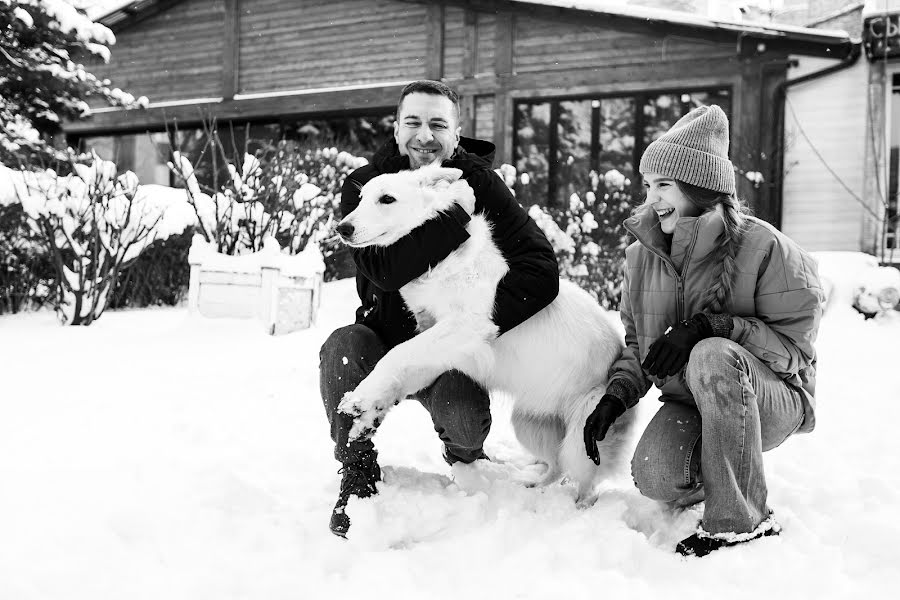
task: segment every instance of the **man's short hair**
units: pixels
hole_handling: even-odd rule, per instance
[[[415,93],[422,93],[447,97],[452,103],[456,110],[457,121],[459,120],[460,114],[459,95],[451,88],[445,84],[439,81],[427,80],[420,80],[409,83],[402,89],[398,102],[396,111],[398,119],[404,98],[410,94]]]

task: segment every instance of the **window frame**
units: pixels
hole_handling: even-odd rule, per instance
[[[621,98],[630,98],[634,100],[635,114],[633,129],[635,143],[632,154],[632,168],[635,175],[639,173],[638,165],[645,148],[644,133],[646,122],[642,108],[646,103],[648,98],[668,94],[676,95],[700,93],[717,94],[725,93],[730,100],[729,109],[726,113],[731,124],[734,107],[734,83],[725,83],[718,85],[706,85],[679,87],[649,88],[625,92],[609,92],[523,96],[513,96],[512,101],[512,131],[511,160],[515,166],[522,157],[518,155],[519,145],[519,105],[550,104],[548,152],[547,194],[548,206],[554,203],[557,193],[556,170],[559,161],[555,159],[559,146],[557,125],[561,101],[592,101],[591,122],[591,141],[590,168],[596,172],[599,168],[599,158],[602,151],[599,141],[602,115],[600,105],[594,106],[593,102]],[[734,133],[730,130],[729,139]]]

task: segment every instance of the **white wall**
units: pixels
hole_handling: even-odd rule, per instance
[[[868,82],[868,64],[864,56],[851,68],[788,88],[785,110],[785,168],[782,215],[782,231],[808,250],[860,250],[864,208],[854,197],[863,199],[864,158],[866,126],[866,93]],[[837,63],[832,60],[800,57],[800,66],[788,74],[792,79]]]

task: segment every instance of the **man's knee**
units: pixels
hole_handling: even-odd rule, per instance
[[[319,378],[320,392],[329,415],[335,414],[340,401],[344,394],[356,388],[371,371],[385,353],[384,345],[374,331],[365,326],[356,324],[335,330],[322,345],[320,352]]]
[[[490,402],[487,392],[473,380],[459,371],[450,371],[441,375],[422,395],[422,402],[431,415],[436,430],[450,450],[469,451],[479,454],[491,427]]]
[[[363,352],[376,350],[383,354],[383,344],[373,330],[361,324],[353,324],[334,330],[322,345],[320,351],[320,361],[324,364],[327,360],[336,358],[340,359],[359,354]]]

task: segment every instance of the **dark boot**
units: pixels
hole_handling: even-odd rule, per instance
[[[345,510],[351,496],[356,496],[360,498],[367,498],[377,493],[376,483],[381,480],[381,473],[377,460],[377,452],[373,449],[366,449],[357,453],[350,452],[350,460],[345,461],[342,468],[337,472],[342,474],[338,499],[334,507],[330,522],[330,530],[335,534],[345,538],[350,525],[350,520]]]
[[[710,534],[699,527],[697,532],[677,544],[676,551],[683,556],[691,556],[702,557],[722,548],[729,547],[748,542],[763,537],[780,535],[781,526],[771,516],[762,522],[757,528],[750,532],[741,534]]]

